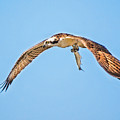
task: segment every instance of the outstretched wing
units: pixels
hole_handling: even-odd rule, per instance
[[[119,79],[120,79],[120,61],[111,54],[104,46],[92,41],[88,40],[86,40],[86,46],[94,55],[96,59],[102,68],[111,75]]]
[[[103,67],[105,71],[109,73],[111,75],[119,79],[120,77],[120,61],[111,55],[107,53],[103,53],[99,51],[98,54],[100,56],[100,60],[99,58],[98,62],[101,66],[102,67]]]
[[[2,89],[1,92],[5,89],[5,92],[7,90],[9,86],[16,77],[28,64],[32,62],[32,60],[36,58],[39,54],[46,50],[47,49],[52,47],[46,46],[48,47],[45,47],[43,46],[45,41],[43,41],[39,43],[26,51],[22,54],[15,64],[11,71],[6,80],[2,83],[0,88]]]

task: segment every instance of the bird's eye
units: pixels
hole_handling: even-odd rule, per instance
[[[46,41],[46,44],[50,43],[48,42],[50,41]]]

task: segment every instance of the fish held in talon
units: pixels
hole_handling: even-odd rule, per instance
[[[77,65],[79,70],[82,70],[81,65],[81,57],[79,53],[78,52],[77,50],[76,52],[74,52],[75,57]]]

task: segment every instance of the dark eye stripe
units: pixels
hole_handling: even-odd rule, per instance
[[[50,42],[53,44],[58,43],[58,41],[52,41],[54,42]]]

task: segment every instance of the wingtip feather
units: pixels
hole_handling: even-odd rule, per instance
[[[11,83],[10,84],[8,77],[4,82],[0,84],[0,89],[1,89],[0,93],[4,91],[5,89],[5,93],[6,92],[8,88]]]

